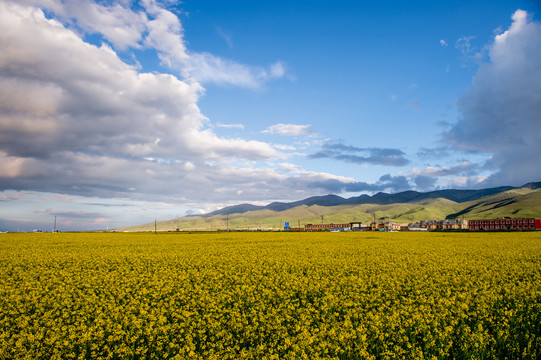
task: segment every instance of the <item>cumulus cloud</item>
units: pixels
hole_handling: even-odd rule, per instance
[[[41,9],[10,2],[0,2],[0,146],[0,190],[33,191],[101,198],[121,198],[129,200],[164,201],[174,204],[195,202],[208,203],[285,198],[292,196],[304,197],[306,189],[325,190],[316,183],[334,180],[346,183],[355,180],[330,174],[271,166],[257,167],[257,160],[279,159],[281,155],[276,146],[263,142],[219,137],[207,126],[208,121],[196,105],[203,87],[197,82],[181,79],[169,74],[139,72],[138,68],[122,61],[113,48],[107,45],[97,46],[85,42],[79,33],[46,16]],[[304,133],[309,128],[301,127],[282,131]],[[271,77],[282,72],[278,66],[268,71]],[[160,19],[160,13],[153,13],[152,19]],[[53,211],[73,211],[59,208]],[[17,201],[6,197],[3,201]],[[100,214],[88,214],[101,218]],[[179,47],[175,51],[185,51]]]
[[[0,2],[0,174],[0,190],[32,191],[88,197],[168,202],[174,204],[194,202],[211,203],[257,199],[261,201],[305,196],[328,191],[333,183],[343,184],[342,191],[382,188],[365,186],[354,179],[326,173],[306,171],[299,167],[268,164],[259,168],[256,161],[282,158],[281,150],[295,150],[291,145],[273,145],[265,142],[221,137],[215,134],[196,104],[203,90],[195,73],[209,63],[215,63],[207,71],[224,70],[209,79],[230,74],[235,78],[223,82],[254,87],[270,79],[285,76],[285,66],[279,61],[265,69],[246,67],[210,55],[190,53],[184,45],[183,30],[178,18],[151,0],[143,1],[139,11],[124,7],[127,3],[112,5],[83,1],[79,9],[75,1],[26,1],[22,2]],[[155,48],[163,63],[186,71],[184,78],[156,72],[142,72],[138,66],[128,64],[118,56],[116,49]],[[309,125],[277,124],[266,129],[265,133],[289,136],[315,136]],[[389,149],[364,149],[369,162],[376,162],[404,155],[400,151]],[[99,32],[108,43],[96,46],[84,41],[84,34]],[[39,213],[45,215],[56,212],[73,217],[78,210],[48,209]],[[82,216],[104,219],[103,213],[78,212]],[[215,126],[242,128],[240,124],[219,124]],[[359,149],[340,149],[356,156]],[[47,17],[42,9],[30,5],[40,4],[48,10]],[[328,147],[327,151],[339,152],[338,148]],[[1,201],[17,201],[8,196]]]
[[[526,182],[537,181],[541,178],[541,133],[539,129],[541,125],[541,70],[541,24],[531,20],[529,15],[523,10],[517,10],[512,17],[512,24],[507,30],[496,36],[489,48],[489,61],[481,65],[475,76],[471,89],[461,96],[456,103],[461,116],[450,130],[443,134],[444,140],[458,149],[484,153],[492,155],[485,166],[494,170],[494,174],[484,181],[486,185],[521,185]]]
[[[402,151],[398,149],[384,148],[363,148],[341,144],[339,143],[333,144],[327,143],[322,146],[320,151],[314,154],[309,155],[309,158],[316,159],[328,158],[356,164],[367,164],[393,166],[402,166],[407,165],[410,161],[406,158],[406,154]]]
[[[59,14],[74,26],[80,26],[85,32],[92,33],[101,33],[114,47],[124,50],[131,47],[138,48],[142,39],[143,33],[146,29],[146,24],[148,19],[145,13],[141,11],[134,11],[128,8],[122,6],[118,3],[107,6],[103,5],[87,0],[64,0],[61,5],[57,2],[54,8],[59,10]]]
[[[199,53],[187,50],[184,39],[184,30],[179,17],[155,0],[140,0],[138,9],[130,2],[124,1],[111,4],[101,3],[88,0],[20,0],[23,4],[36,6],[45,9],[52,15],[77,32],[92,34],[98,34],[114,48],[118,50],[141,49],[151,48],[156,51],[162,63],[172,69],[177,70],[187,79],[201,83],[212,83],[257,88],[261,86],[268,81],[284,77],[285,73],[285,65],[280,60],[266,67],[245,65],[229,59],[222,58],[206,52]]]
[[[192,166],[169,169],[167,165],[178,160],[195,163],[208,159],[220,162],[229,159],[264,160],[281,157],[280,153],[271,145],[263,142],[219,137],[210,129],[205,127],[206,119],[196,104],[203,88],[196,82],[185,81],[168,74],[138,72],[137,68],[122,61],[111,47],[104,45],[98,47],[85,42],[79,34],[53,19],[47,18],[41,9],[8,2],[0,2],[0,134],[0,189],[25,189],[107,195],[133,188],[140,189],[143,181],[150,180],[154,173],[181,177]],[[161,169],[148,163],[145,158],[162,159]]]
[[[276,124],[271,126],[261,132],[268,134],[276,134],[284,136],[298,136],[307,135],[311,134],[311,126],[309,125],[287,124]]]
[[[56,19],[37,7],[11,2],[0,2],[0,170],[0,190],[31,191],[87,197],[126,199],[126,202],[140,201],[166,201],[171,204],[213,204],[233,201],[270,200],[304,196],[306,190],[326,191],[316,184],[330,180],[354,182],[351,178],[272,165],[266,161],[283,158],[280,150],[293,148],[252,140],[218,137],[196,104],[204,88],[190,76],[183,78],[157,72],[147,73],[123,61],[115,50],[121,47],[156,47],[162,61],[172,63],[192,56],[184,46],[181,27],[177,18],[151,1],[143,2],[145,14],[126,9],[103,7],[92,8],[98,13],[126,11],[117,21],[129,23],[132,16],[136,24],[144,24],[143,36],[113,38],[109,32],[102,34],[111,43],[96,46],[86,42],[81,31],[98,31],[71,7],[76,2],[50,0],[47,10],[59,14]],[[268,128],[272,134],[305,135],[311,131],[308,125],[288,126]],[[283,76],[284,64],[276,63],[258,75],[260,81]],[[87,213],[88,217],[105,218],[102,214]],[[136,25],[129,30],[136,33],[142,31]],[[55,212],[77,210],[54,208]],[[265,162],[264,167],[257,167],[260,160]],[[17,201],[7,197],[1,201]],[[85,6],[94,7],[89,1]]]
[[[146,9],[154,18],[148,22],[148,33],[144,44],[157,50],[162,61],[170,67],[179,69],[185,78],[192,79],[201,83],[213,83],[223,85],[231,85],[255,88],[270,80],[283,77],[285,73],[285,68],[282,62],[277,62],[271,65],[267,69],[257,66],[250,66],[216,56],[207,52],[189,52],[184,45],[183,36],[183,29],[178,17],[169,11],[159,6],[152,0],[143,0]]]
[[[482,170],[481,165],[467,161],[461,161],[463,162],[450,166],[442,166],[438,165],[434,166],[427,166],[421,169],[415,168],[411,169],[408,173],[408,177],[413,181],[419,190],[432,190],[439,186],[443,185],[445,187],[453,186],[464,187],[479,187],[479,182],[486,178],[479,174]],[[462,179],[459,181],[455,180],[457,179]]]

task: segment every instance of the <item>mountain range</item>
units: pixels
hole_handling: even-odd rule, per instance
[[[370,222],[374,219],[387,220],[403,223],[432,219],[451,219],[455,218],[480,219],[508,216],[513,217],[541,217],[541,182],[531,182],[520,187],[506,186],[474,190],[447,189],[427,192],[407,191],[391,194],[382,192],[372,195],[361,195],[356,197],[346,198],[335,195],[316,196],[293,202],[274,202],[264,206],[245,204],[226,207],[203,215],[193,215],[157,223],[159,230],[200,230],[235,229],[281,229],[284,222],[290,222],[292,226],[321,222],[346,223],[352,221]],[[154,229],[154,223],[120,229],[126,231],[146,231]]]

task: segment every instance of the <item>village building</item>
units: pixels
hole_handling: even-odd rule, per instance
[[[541,219],[537,218],[502,218],[500,219],[474,220],[469,221],[471,231],[491,231],[514,230],[541,230]]]
[[[335,224],[331,223],[329,224],[308,224],[304,226],[306,232],[307,231],[321,231],[340,230],[350,230],[350,223]]]
[[[411,223],[408,225],[409,231],[426,231],[449,230],[467,230],[469,225],[468,220],[462,219],[447,219],[445,220],[429,220]]]

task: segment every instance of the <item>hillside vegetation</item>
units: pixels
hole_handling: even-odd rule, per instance
[[[325,223],[348,223],[354,221],[360,221],[366,223],[376,220],[391,220],[398,223],[406,223],[434,219],[450,219],[463,218],[468,220],[506,217],[541,217],[541,188],[522,187],[512,189],[464,202],[453,201],[447,198],[415,195],[415,200],[408,202],[386,203],[392,199],[391,195],[371,197],[376,201],[385,197],[384,204],[372,203],[355,204],[351,199],[343,199],[346,204],[332,205],[340,202],[337,196],[311,198],[305,203],[299,200],[293,208],[285,203],[275,203],[265,207],[248,207],[244,204],[237,207],[229,207],[229,213],[223,209],[207,215],[189,216],[157,223],[157,231],[191,230],[208,231],[231,229],[245,229],[278,230],[283,228],[285,222],[289,222],[291,227],[302,226],[306,224]],[[147,224],[119,229],[121,231],[154,231],[154,222]],[[413,196],[407,192],[407,196],[402,195],[394,197],[402,200]],[[448,192],[454,197],[468,198],[466,195]],[[440,191],[438,195],[447,195]],[[470,198],[476,194],[468,194]],[[319,205],[315,199],[321,200]],[[272,210],[274,208],[285,210]]]

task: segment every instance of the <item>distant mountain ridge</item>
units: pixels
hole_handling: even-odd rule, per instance
[[[505,217],[532,217],[541,218],[541,182],[531,182],[520,187],[506,186],[475,190],[461,190],[451,189],[426,192],[406,191],[393,194],[377,193],[372,196],[363,195],[346,199],[336,195],[316,196],[293,202],[274,202],[264,206],[249,204],[242,204],[228,207],[203,215],[190,215],[175,219],[157,222],[158,231],[182,231],[186,230],[207,231],[230,229],[271,230],[281,230],[287,221],[298,226],[323,222],[330,223],[347,223],[352,221],[368,223],[375,219],[382,221],[391,219],[401,224],[432,219],[487,219]],[[157,228],[155,222],[122,228],[121,231],[153,231]]]
[[[387,205],[399,203],[409,203],[432,199],[443,198],[454,202],[461,203],[480,199],[484,197],[515,189],[523,188],[531,190],[541,188],[541,182],[532,182],[519,187],[505,186],[475,190],[466,190],[452,189],[438,190],[427,192],[419,192],[410,190],[392,194],[381,192],[375,194],[371,196],[364,194],[357,197],[345,198],[335,195],[314,196],[302,200],[291,202],[274,202],[264,206],[258,206],[250,204],[243,204],[226,207],[200,216],[205,217],[209,217],[220,215],[242,214],[251,211],[262,210],[283,211],[300,206],[311,206],[315,205],[322,206],[333,206],[359,204],[368,204]]]

